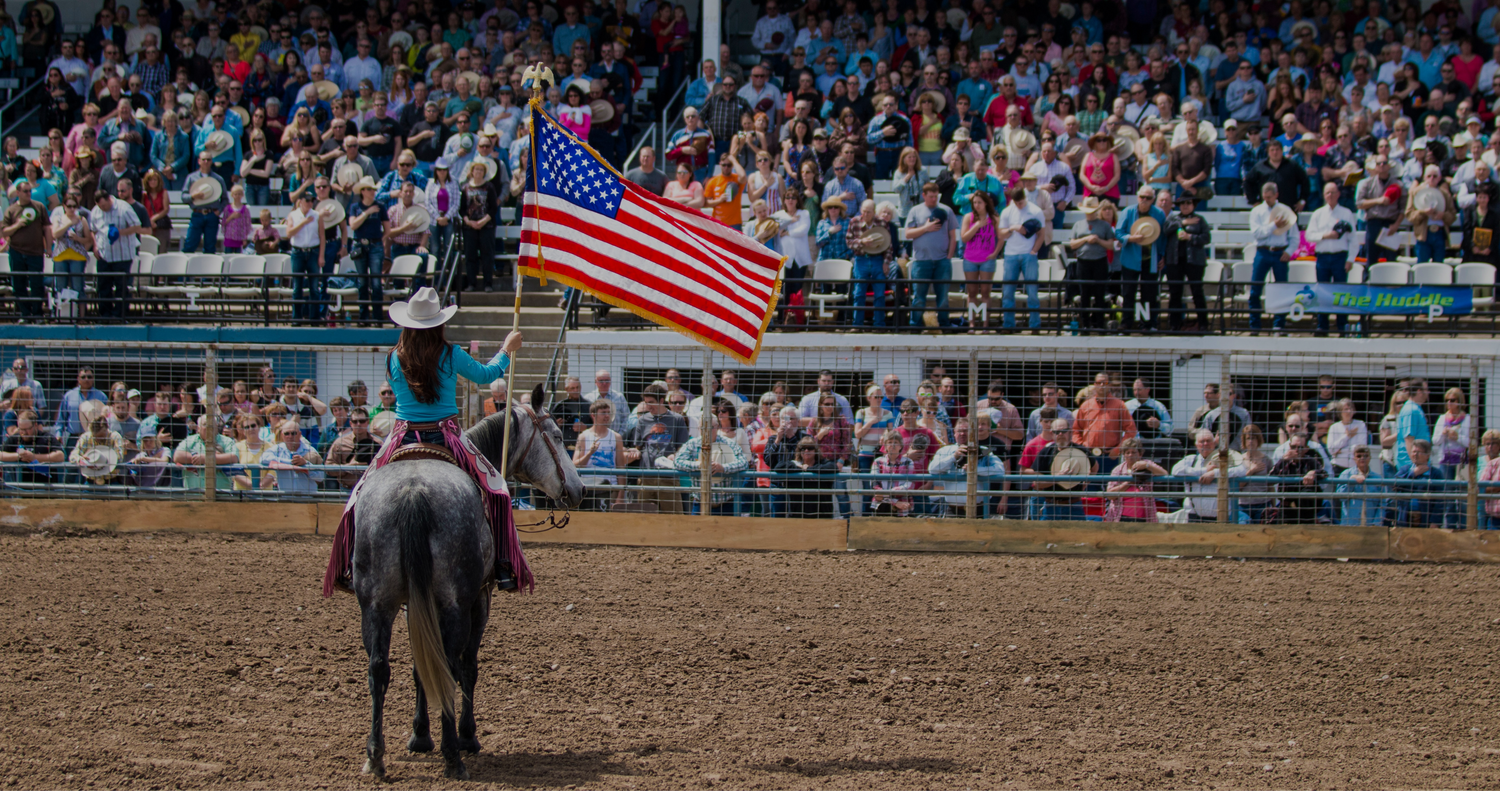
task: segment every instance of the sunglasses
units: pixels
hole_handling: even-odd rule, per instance
[[[365,425],[370,422],[366,419],[357,420],[351,419],[350,422],[351,425]]]

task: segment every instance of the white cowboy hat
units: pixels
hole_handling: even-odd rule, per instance
[[[218,179],[207,177],[203,177],[192,182],[189,187],[189,195],[194,205],[206,205],[218,201],[222,195],[222,185]]]
[[[485,175],[482,183],[486,183],[495,177],[498,171],[498,164],[492,159],[485,157],[475,157],[465,168],[461,181],[467,183],[470,177],[470,173],[474,167],[482,167],[484,171]]]
[[[338,200],[330,198],[315,204],[315,211],[324,217],[325,228],[332,228],[342,223],[346,217],[345,209]]]
[[[239,106],[231,106],[228,110],[239,116],[243,124],[248,127],[251,121],[251,114],[246,108]]]
[[[1091,464],[1089,458],[1082,450],[1071,446],[1057,451],[1053,459],[1050,470],[1051,474],[1061,476],[1082,476],[1090,474]],[[1082,482],[1076,481],[1059,481],[1054,485],[1063,489],[1073,489],[1078,487]]]
[[[397,224],[397,227],[408,227],[407,233],[420,233],[428,229],[431,224],[431,215],[423,206],[413,205],[404,209]]]
[[[335,175],[335,180],[340,186],[347,187],[357,183],[365,174],[361,165],[353,162],[347,162],[339,167]]]
[[[114,448],[105,446],[95,446],[83,452],[78,459],[79,473],[85,477],[92,478],[100,478],[108,475],[114,471],[118,464],[119,458]]]
[[[215,157],[231,149],[234,145],[234,141],[232,137],[227,131],[221,130],[215,130],[204,140],[203,151]]]
[[[353,192],[357,194],[366,189],[378,190],[378,186],[376,182],[372,177],[364,176],[354,186]]]
[[[403,30],[399,30],[390,34],[388,38],[388,45],[393,46],[399,44],[405,49],[409,49],[413,43],[413,39],[411,34]]]
[[[436,291],[430,287],[423,287],[413,294],[408,301],[399,301],[391,304],[388,310],[392,320],[398,325],[415,329],[425,329],[439,326],[449,321],[457,312],[458,306],[441,307]]]

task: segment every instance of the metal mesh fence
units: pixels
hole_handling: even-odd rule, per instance
[[[517,388],[524,402],[555,357],[550,408],[588,485],[587,509],[674,513],[710,510],[735,516],[832,518],[873,515],[1014,519],[1308,523],[1492,526],[1500,492],[1486,484],[1499,472],[1500,438],[1483,441],[1496,398],[1489,387],[1497,359],[1481,353],[1248,351],[1090,344],[898,343],[878,347],[769,345],[751,369],[695,346],[666,343],[662,334],[641,334],[638,344],[529,344],[520,356]],[[5,391],[4,491],[11,496],[341,500],[388,429],[393,415],[382,407],[384,349],[239,345],[157,345],[39,343],[0,349],[12,364]],[[255,459],[282,440],[272,428],[289,413],[312,452],[304,473],[277,474]],[[211,411],[228,413],[212,493],[201,489],[206,458],[189,422]],[[469,426],[485,415],[489,388],[464,384],[454,408]],[[91,448],[112,442],[110,431],[121,436],[113,470]],[[31,387],[36,421],[23,420],[26,393],[16,383]],[[521,487],[518,502],[547,508],[544,498]],[[88,410],[103,408],[104,428],[91,433]],[[352,406],[363,407],[368,424],[350,425]],[[87,384],[102,405],[80,408]],[[224,390],[205,405],[209,379]],[[704,385],[715,388],[704,421]]]

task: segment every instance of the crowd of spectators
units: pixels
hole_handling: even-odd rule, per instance
[[[1334,377],[1321,377],[1316,400],[1291,402],[1275,434],[1251,421],[1238,385],[1226,394],[1210,383],[1184,431],[1193,448],[1184,456],[1169,407],[1154,396],[1151,381],[1131,380],[1128,401],[1119,375],[1105,370],[1069,397],[1070,387],[1048,381],[1040,388],[1040,404],[1024,412],[1006,398],[1006,382],[992,380],[974,412],[941,366],[910,390],[893,373],[868,384],[854,401],[836,390],[833,371],[820,371],[815,391],[798,395],[780,381],[758,397],[742,394],[737,371],[720,371],[709,399],[688,390],[676,368],[644,387],[632,406],[605,369],[595,373],[592,391],[572,376],[548,410],[587,486],[587,509],[651,506],[666,514],[701,509],[695,481],[707,452],[715,486],[710,506],[714,513],[828,517],[850,513],[853,488],[842,485],[853,474],[870,512],[900,515],[965,513],[969,464],[981,479],[980,516],[1156,521],[1167,500],[1180,498],[1186,520],[1216,521],[1220,437],[1230,453],[1228,477],[1249,479],[1235,487],[1237,518],[1252,522],[1319,522],[1463,526],[1463,489],[1415,482],[1465,480],[1473,431],[1463,389],[1448,389],[1441,414],[1427,415],[1427,382],[1402,379],[1376,429],[1360,420],[1351,400],[1338,394]],[[257,382],[235,381],[210,395],[206,385],[172,382],[144,392],[121,380],[98,390],[90,367],[78,368],[75,388],[49,394],[19,357],[0,378],[0,456],[7,483],[78,483],[200,488],[210,435],[221,489],[302,492],[349,490],[378,451],[394,424],[394,394],[384,382],[372,403],[364,381],[348,382],[343,395],[321,400],[317,382],[260,369]],[[1484,432],[1478,480],[1500,482],[1500,430]],[[495,381],[483,410],[488,415],[508,402],[504,380]],[[1489,526],[1500,526],[1500,500],[1486,500],[1481,506]],[[1327,491],[1385,495],[1371,498],[1325,498]],[[207,424],[206,398],[216,405],[218,431]],[[704,410],[711,422],[705,451]]]
[[[906,397],[899,377],[890,374],[865,386],[862,408],[836,390],[833,371],[820,372],[817,389],[800,397],[781,382],[756,398],[740,392],[737,371],[721,371],[709,404],[711,468],[718,487],[760,489],[759,495],[714,490],[715,513],[821,517],[849,513],[851,490],[833,481],[857,473],[871,513],[964,515],[968,484],[955,476],[972,463],[982,482],[981,515],[1055,519],[1097,517],[1118,521],[1157,521],[1168,500],[1181,499],[1181,515],[1190,521],[1216,521],[1220,431],[1225,433],[1229,478],[1251,478],[1234,488],[1235,519],[1254,522],[1463,526],[1463,488],[1400,481],[1455,481],[1467,476],[1471,423],[1462,389],[1448,389],[1442,414],[1426,414],[1427,382],[1416,378],[1398,382],[1388,413],[1373,431],[1328,375],[1319,380],[1317,399],[1289,403],[1271,448],[1264,429],[1252,422],[1239,386],[1221,397],[1218,385],[1209,384],[1185,431],[1193,450],[1183,456],[1169,407],[1153,396],[1151,382],[1135,378],[1126,401],[1118,374],[1102,372],[1070,398],[1066,387],[1050,381],[1041,386],[1042,403],[1025,414],[1007,399],[1004,381],[991,381],[975,415],[960,397],[954,380],[938,368]],[[569,378],[565,396],[551,407],[589,490],[587,508],[604,509],[648,503],[662,513],[701,509],[691,475],[702,471],[704,399],[684,387],[680,372],[671,368],[630,406],[606,369],[596,372],[594,389],[584,394],[580,380]],[[1483,434],[1479,481],[1500,481],[1500,430]],[[1500,500],[1480,505],[1487,526],[1500,526]],[[1330,498],[1324,492],[1387,496]],[[1175,488],[1153,490],[1153,479]],[[1006,477],[1035,476],[1011,484]],[[1098,513],[1086,510],[1091,496]]]
[[[19,139],[6,138],[0,151],[0,225],[22,314],[31,319],[43,311],[43,257],[68,276],[54,285],[83,295],[86,258],[93,253],[101,275],[124,274],[143,236],[156,235],[162,253],[181,240],[181,252],[291,252],[294,274],[357,275],[361,303],[379,317],[380,279],[397,255],[434,252],[460,244],[466,264],[458,287],[490,290],[496,273],[499,210],[521,191],[529,156],[522,70],[544,60],[559,80],[547,93],[546,108],[615,165],[622,165],[634,135],[631,119],[645,66],[683,74],[690,31],[684,8],[664,1],[556,4],[499,0],[489,4],[371,0],[329,7],[256,1],[200,4],[147,0],[134,8],[107,0],[84,36],[64,35],[60,11],[52,0],[33,0],[24,4],[19,25],[0,10],[0,62],[20,65],[42,78],[41,117],[48,144],[23,158]],[[108,275],[99,279],[100,316],[120,315],[128,294]],[[298,302],[320,315],[325,278],[297,279]],[[171,211],[178,201],[190,207],[188,227],[173,237]],[[286,218],[266,207],[296,206]],[[406,211],[412,205],[426,210],[425,220]]]
[[[1125,307],[1121,329],[1130,329],[1135,296],[1154,308],[1165,277],[1170,328],[1193,330],[1183,296],[1190,292],[1199,330],[1209,323],[1202,284],[1212,228],[1199,211],[1215,196],[1242,195],[1261,212],[1249,219],[1257,250],[1252,280],[1285,279],[1287,260],[1316,259],[1319,281],[1343,282],[1356,259],[1395,259],[1397,242],[1381,233],[1409,226],[1418,263],[1449,257],[1449,231],[1462,231],[1462,260],[1497,263],[1500,252],[1490,241],[1500,222],[1492,210],[1500,135],[1491,135],[1500,88],[1500,41],[1493,4],[1476,2],[1470,18],[1457,3],[1367,0],[1343,4],[1297,0],[1273,10],[1246,2],[1078,3],[807,3],[795,6],[767,0],[750,38],[758,59],[749,69],[714,56],[698,64],[680,129],[627,176],[667,198],[705,211],[791,257],[790,278],[805,277],[817,259],[848,259],[854,263],[853,324],[871,321],[858,309],[872,292],[879,326],[886,294],[915,309],[897,316],[921,324],[928,287],[949,279],[948,259],[962,258],[971,309],[958,322],[984,326],[990,281],[1003,282],[1003,325],[1015,326],[1013,291],[1024,281],[1034,309],[1039,256],[1073,209],[1084,213],[1068,237],[1068,281],[1083,281],[1081,326],[1105,323],[1104,303]],[[1251,294],[1252,328],[1259,328],[1260,288]],[[950,326],[940,286],[938,325]],[[1155,231],[1141,232],[1137,219],[1155,219]],[[1139,207],[1121,208],[1121,197],[1139,197]],[[1279,201],[1294,213],[1270,216]],[[1327,208],[1305,222],[1295,214]],[[1143,330],[1161,326],[1154,314]]]

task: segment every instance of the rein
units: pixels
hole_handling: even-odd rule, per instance
[[[565,474],[557,448],[552,438],[544,429],[543,422],[546,418],[526,404],[518,404],[510,409],[510,419],[515,421],[518,430],[521,420],[516,413],[522,410],[531,418],[532,431],[520,453],[507,460],[510,465],[514,465],[517,459],[527,457],[537,436],[541,436],[552,460],[560,483],[566,480]],[[547,516],[539,522],[515,525],[518,532],[535,533],[564,529],[568,525],[571,515],[571,508],[564,502],[564,516],[559,520],[556,516],[556,508],[549,509]],[[505,470],[502,474],[507,478],[513,477],[510,470]],[[522,527],[537,527],[547,525],[535,530],[527,530]]]

